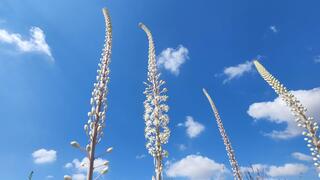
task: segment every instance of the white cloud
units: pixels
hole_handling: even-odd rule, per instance
[[[272,32],[277,33],[279,32],[276,26],[272,25],[274,26],[270,26],[269,28]]]
[[[241,167],[241,171],[244,172],[249,172],[255,174],[261,173],[264,174],[264,172],[267,176],[274,177],[279,177],[294,176],[302,174],[308,171],[308,167],[302,164],[292,163],[287,163],[281,166],[270,165],[262,164],[254,164],[250,166],[252,167]]]
[[[71,162],[66,164],[65,167],[67,168],[71,168],[75,169],[78,173],[86,173],[87,171],[87,166],[89,163],[87,156],[80,161],[79,159],[75,159]],[[101,158],[97,158],[94,162],[94,166],[98,168],[96,168],[95,167],[94,172],[99,172],[105,167],[101,165],[108,160],[106,160]]]
[[[261,164],[253,164],[249,167],[241,167],[241,171],[244,173],[248,172],[253,173],[261,172],[265,172],[268,167],[267,165]]]
[[[291,154],[293,158],[298,159],[296,160],[307,161],[312,161],[313,158],[311,158],[313,157],[299,152],[295,152]]]
[[[166,170],[166,175],[169,177],[184,177],[188,178],[192,180],[209,180],[213,178],[216,179],[222,179],[224,175],[224,174],[228,172],[224,164],[220,164],[211,159],[207,157],[202,156],[198,155],[189,155],[184,158],[178,161],[173,163],[169,163],[168,167]]]
[[[21,34],[13,33],[11,33],[4,29],[0,29],[0,42],[15,45],[20,51],[25,52],[38,52],[43,53],[47,55],[52,58],[52,54],[49,45],[47,44],[43,30],[38,27],[33,27],[29,30],[31,36],[28,41],[23,39]]]
[[[73,166],[73,164],[71,163],[67,163],[67,165],[66,163],[64,167],[68,169],[72,168]]]
[[[299,135],[303,131],[297,127],[296,123],[293,116],[290,111],[290,110],[286,105],[281,99],[278,97],[272,101],[264,102],[260,102],[251,104],[247,112],[248,114],[256,120],[264,119],[271,122],[279,124],[284,123],[288,126],[283,130],[275,130],[270,133],[267,133],[267,135],[273,138],[278,139],[286,139],[294,137]],[[320,110],[320,88],[316,88],[308,90],[303,90],[291,91],[301,102],[308,110],[307,114],[314,117],[317,119],[319,118]]]
[[[89,161],[87,157],[86,157],[81,160],[81,161],[78,159],[74,159],[72,162],[66,163],[64,167],[69,169],[73,169],[74,173],[72,176],[72,179],[75,180],[85,180],[86,178],[85,174],[87,173],[87,167],[89,163]],[[103,166],[104,162],[108,161],[107,160],[100,158],[99,158],[94,161],[94,167],[97,167],[94,169],[94,173],[98,173],[102,171],[105,166]]]
[[[181,45],[179,45],[176,49],[170,48],[168,48],[162,51],[158,57],[158,64],[161,68],[162,66],[167,70],[168,70],[175,75],[178,75],[180,71],[180,66],[189,58],[188,55],[189,52],[188,49]]]
[[[78,174],[73,174],[72,176],[72,180],[85,180],[86,178],[86,176],[85,175],[81,173],[76,173]]]
[[[228,67],[224,69],[223,73],[227,78],[222,82],[226,83],[231,80],[235,78],[239,78],[240,77],[245,73],[250,72],[252,69],[253,63],[250,61],[246,61],[245,63],[239,64],[235,66]]]
[[[302,164],[292,164],[288,163],[282,166],[270,166],[268,171],[267,174],[268,175],[272,177],[287,176],[295,176],[301,174],[302,174],[308,171],[308,167]]]
[[[53,150],[40,149],[32,153],[32,157],[34,158],[34,163],[39,164],[51,163],[55,161],[56,161],[57,157],[57,152],[54,150]]]
[[[205,127],[201,124],[200,123],[195,121],[192,116],[188,116],[187,115],[186,120],[185,124],[184,124],[187,129],[186,130],[188,137],[193,138],[194,138],[200,135],[200,133],[204,131]]]
[[[51,175],[49,175],[45,177],[47,178],[45,179],[53,179],[55,177]]]
[[[146,157],[146,155],[144,154],[140,154],[142,155],[138,155],[137,154],[136,159],[142,159]]]

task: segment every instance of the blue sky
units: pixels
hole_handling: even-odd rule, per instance
[[[113,26],[113,47],[108,100],[107,123],[104,139],[97,149],[102,152],[106,147],[114,146],[114,151],[104,158],[110,160],[110,173],[103,178],[115,180],[149,180],[153,173],[153,161],[145,149],[143,110],[143,94],[147,68],[147,40],[143,31],[138,28],[138,23],[143,22],[151,29],[155,40],[158,57],[164,62],[160,67],[162,77],[167,83],[171,136],[166,147],[169,153],[164,172],[166,179],[190,179],[195,180],[231,178],[229,165],[224,146],[207,100],[202,93],[202,87],[206,88],[216,103],[228,134],[234,147],[239,164],[244,167],[255,164],[266,168],[266,172],[275,179],[301,179],[296,173],[301,172],[302,179],[317,179],[317,175],[308,156],[308,150],[288,111],[277,99],[276,95],[257,73],[252,65],[251,59],[258,57],[265,66],[302,100],[316,120],[320,118],[320,91],[319,87],[320,63],[320,28],[318,12],[319,2],[315,0],[306,1],[248,0],[241,1],[229,0],[222,1],[134,0],[53,1],[43,0],[1,0],[0,5],[0,108],[1,120],[0,143],[0,166],[2,179],[15,180],[26,179],[31,170],[35,171],[34,180],[61,179],[66,174],[80,174],[84,172],[75,166],[76,159],[81,160],[85,156],[69,145],[70,141],[75,139],[83,144],[87,143],[83,128],[90,106],[89,101],[104,40],[104,23],[101,9],[106,6],[110,10]],[[194,167],[192,171],[184,172],[186,166]],[[64,166],[69,162],[69,169]],[[200,165],[207,167],[201,170]]]

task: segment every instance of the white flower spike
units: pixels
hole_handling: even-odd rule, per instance
[[[87,180],[93,180],[94,162],[96,158],[95,154],[96,146],[101,140],[103,135],[103,130],[105,126],[105,121],[107,106],[107,99],[109,76],[110,71],[109,67],[111,59],[112,35],[112,27],[110,17],[108,10],[104,7],[103,14],[105,19],[106,29],[105,42],[103,50],[98,67],[96,79],[92,93],[92,97],[90,99],[91,109],[88,113],[89,120],[87,122],[84,126],[84,130],[87,135],[89,139],[89,143],[84,150],[76,141],[72,141],[71,144],[74,147],[79,148],[84,151],[86,151],[89,162],[85,165],[88,167],[87,176]]]
[[[145,32],[147,36],[149,43],[149,52],[148,69],[146,87],[144,94],[146,95],[146,99],[144,102],[145,111],[144,115],[145,125],[145,137],[147,141],[146,147],[150,155],[154,156],[155,164],[155,174],[156,172],[155,180],[162,180],[162,171],[163,167],[162,162],[165,154],[167,154],[165,150],[163,150],[162,145],[167,143],[170,135],[170,129],[168,128],[169,118],[167,114],[169,107],[165,103],[168,97],[165,94],[167,89],[162,87],[166,82],[160,79],[160,73],[158,73],[156,61],[155,50],[153,39],[150,31],[144,24],[140,23],[139,25]]]
[[[217,109],[213,101],[210,96],[204,88],[203,91],[209,102],[214,113],[219,130],[220,133],[222,137],[229,159],[230,164],[232,168],[233,174],[235,180],[242,180],[241,170],[235,157],[235,154],[230,141],[225,130],[221,119]]]
[[[255,59],[254,64],[259,73],[262,77],[274,90],[282,99],[291,110],[296,119],[297,125],[305,129],[306,130],[302,132],[302,135],[307,136],[303,139],[306,140],[308,144],[306,145],[309,147],[312,156],[316,157],[320,155],[320,145],[318,129],[318,124],[314,119],[313,117],[308,117],[306,114],[307,109],[303,106],[299,100],[288,90],[277,79],[264,68],[262,64],[261,64],[256,60]],[[317,165],[320,164],[320,160],[318,159],[313,159],[316,161],[314,164],[318,172],[320,169],[320,167]]]

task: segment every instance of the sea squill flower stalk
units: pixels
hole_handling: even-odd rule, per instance
[[[210,96],[204,88],[203,91],[209,102],[214,113],[218,127],[224,143],[230,163],[232,168],[233,174],[235,180],[242,180],[241,171],[237,161],[235,155],[234,151],[231,145],[231,143],[224,128],[223,124],[217,109],[213,101]]]
[[[144,102],[145,111],[144,115],[145,125],[145,137],[147,141],[146,147],[150,155],[154,156],[155,168],[155,180],[162,180],[163,158],[168,156],[168,152],[163,149],[162,145],[167,143],[170,135],[170,131],[168,127],[169,119],[167,114],[169,107],[165,103],[168,97],[164,94],[167,92],[167,89],[162,87],[163,83],[164,85],[166,81],[160,80],[160,74],[157,69],[155,50],[153,39],[150,31],[144,24],[140,23],[139,26],[144,30],[147,35],[149,43],[149,51],[148,70],[146,86],[144,93],[146,95],[146,99]]]
[[[105,17],[106,31],[105,42],[104,47],[100,61],[97,72],[96,83],[94,83],[94,87],[90,101],[91,106],[91,110],[88,114],[88,122],[84,125],[84,129],[88,137],[89,141],[85,148],[82,148],[78,142],[74,141],[70,142],[72,146],[86,152],[89,161],[87,164],[83,164],[88,167],[87,176],[87,180],[93,180],[93,175],[94,169],[98,167],[94,167],[94,162],[96,158],[101,157],[95,155],[96,145],[100,142],[103,135],[103,129],[105,128],[105,124],[107,105],[107,96],[108,90],[107,85],[109,81],[109,67],[111,54],[112,40],[112,29],[109,12],[105,7],[103,10],[104,19]],[[108,163],[104,163],[105,167],[100,173],[100,175],[106,173],[108,169]],[[111,152],[112,148],[108,148],[105,153]],[[100,164],[99,168],[101,168]]]
[[[318,132],[319,127],[317,122],[313,118],[306,115],[307,110],[295,96],[289,91],[272,75],[255,59],[254,64],[259,73],[262,77],[274,90],[277,93],[290,109],[292,113],[295,117],[298,126],[304,128],[304,131],[301,133],[305,136],[304,140],[307,141],[307,146],[310,150],[313,157],[315,167],[319,172],[320,168],[320,144]]]

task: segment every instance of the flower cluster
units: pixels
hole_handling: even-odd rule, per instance
[[[153,39],[150,31],[144,24],[140,23],[139,26],[144,30],[147,35],[149,43],[149,51],[148,70],[146,86],[144,93],[146,95],[146,99],[144,103],[145,110],[144,117],[146,127],[145,128],[145,137],[147,140],[146,148],[147,148],[149,153],[158,161],[162,161],[162,157],[166,157],[168,153],[162,149],[162,145],[167,143],[170,135],[170,131],[168,127],[169,119],[167,113],[169,109],[168,105],[164,104],[167,100],[168,96],[165,95],[167,89],[162,87],[166,82],[160,79],[160,73],[158,73],[156,61],[155,50]],[[158,170],[162,172],[162,164],[161,164]]]
[[[88,175],[87,179],[92,180],[93,170],[97,167],[94,167],[94,161],[97,157],[95,155],[95,149],[96,145],[100,142],[103,135],[103,129],[105,128],[105,124],[107,105],[107,96],[108,90],[107,85],[109,81],[109,75],[110,71],[109,67],[111,54],[112,40],[112,29],[109,12],[105,7],[103,11],[106,26],[106,30],[105,41],[103,51],[101,55],[100,62],[98,65],[96,80],[90,101],[91,109],[88,113],[88,122],[84,126],[84,130],[89,138],[88,143],[85,148],[82,148],[78,142],[74,141],[70,142],[72,146],[86,152],[89,162],[86,166],[88,167]],[[108,164],[110,163],[105,163],[105,168],[99,174],[105,174],[108,170]],[[112,152],[112,148],[107,148],[106,153]]]
[[[282,84],[265,69],[262,64],[261,65],[258,61],[254,61],[254,64],[256,68],[264,80],[270,85],[286,104],[286,105],[290,107],[292,114],[295,116],[296,120],[298,126],[303,128],[305,129],[302,134],[305,136],[304,140],[307,141],[307,145],[309,148],[313,157],[314,163],[315,167],[316,165],[317,170],[320,170],[320,145],[319,136],[317,135],[318,127],[319,129],[318,123],[314,121],[313,117],[308,117],[306,114],[307,110],[295,96],[286,89],[283,84]]]
[[[109,68],[111,52],[112,30],[109,13],[108,13],[107,9],[102,9],[105,17],[106,27],[106,31],[105,42],[103,51],[102,56],[98,65],[98,67],[96,79],[96,83],[94,83],[94,87],[90,101],[91,107],[91,111],[88,112],[88,116],[89,118],[88,123],[84,125],[84,129],[86,133],[89,137],[90,141],[92,141],[96,144],[100,142],[103,135],[103,129],[105,126],[106,111],[107,107],[106,101],[108,92],[107,85],[109,81],[109,76],[110,70]]]
[[[229,156],[229,161],[231,165],[233,173],[234,178],[237,180],[242,180],[241,171],[239,166],[236,160],[234,151],[231,145],[231,143],[226,133],[221,119],[217,109],[213,101],[210,96],[204,88],[203,91],[209,102],[214,113],[218,127],[219,131],[221,135],[227,152],[228,158]]]

